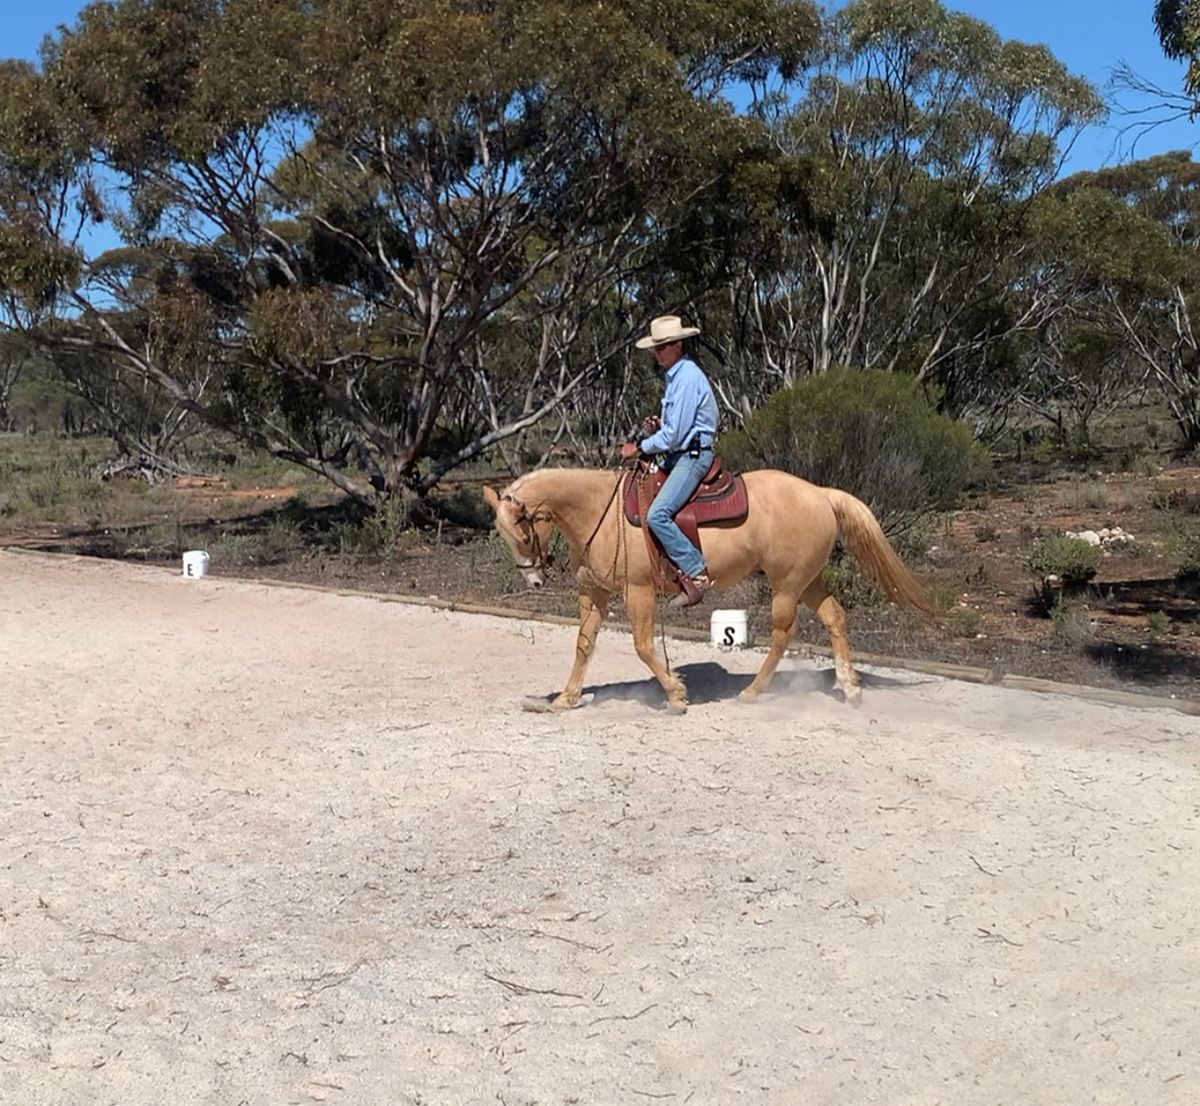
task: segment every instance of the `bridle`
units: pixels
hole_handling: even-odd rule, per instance
[[[523,562],[517,559],[514,549],[514,564],[519,571],[541,571],[554,564],[554,554],[549,550],[544,548],[534,523],[551,519],[550,514],[543,512],[540,506],[530,513],[524,503],[510,493],[506,492],[500,496],[501,501],[506,501],[516,506],[522,513],[521,520],[529,523],[534,559]],[[625,472],[620,471],[608,500],[591,534],[583,546],[583,559],[587,558],[591,545],[598,534],[624,480]],[[618,549],[614,553],[613,571],[616,567],[616,560],[622,543],[618,539]]]
[[[529,523],[530,540],[533,550],[533,559],[524,562],[516,558],[514,550],[514,559],[515,567],[520,570],[544,570],[554,563],[554,555],[549,549],[544,548],[534,523],[547,520],[550,516],[536,512],[530,514],[523,503],[510,494],[506,493],[499,498],[520,508],[522,512],[521,521]]]

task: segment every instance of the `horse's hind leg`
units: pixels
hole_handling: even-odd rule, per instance
[[[610,598],[609,594],[599,590],[587,589],[580,592],[580,624],[577,638],[574,664],[566,686],[551,704],[557,709],[568,709],[574,707],[579,700],[585,671],[595,646],[596,638]]]
[[[671,673],[658,657],[654,643],[654,623],[655,595],[652,587],[630,587],[626,596],[627,615],[631,625],[635,649],[640,659],[648,666],[667,694],[668,708],[677,713],[683,713],[687,709],[686,687],[682,679]]]
[[[772,636],[770,649],[759,671],[750,685],[741,692],[740,699],[753,702],[769,686],[775,671],[795,631],[797,622],[797,599],[794,593],[778,591],[773,594],[771,606],[772,618]]]
[[[817,616],[825,627],[830,636],[835,668],[837,686],[841,688],[847,702],[857,707],[861,702],[861,691],[858,678],[851,663],[845,611],[841,604],[830,593],[821,577],[817,576],[802,596],[802,600]]]

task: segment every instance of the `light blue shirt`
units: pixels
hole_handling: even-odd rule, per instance
[[[710,447],[716,435],[718,420],[718,407],[716,398],[708,379],[696,363],[682,356],[665,372],[665,388],[662,400],[660,430],[640,440],[639,447],[643,453],[669,453],[687,449],[696,435],[700,434],[702,446]]]

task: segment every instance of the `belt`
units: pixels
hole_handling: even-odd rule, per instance
[[[666,456],[672,458],[682,457],[690,454],[713,450],[715,441],[711,440],[706,444],[701,440],[693,439],[692,442],[680,449],[667,451]]]
[[[708,435],[707,442],[704,435],[696,434],[691,441],[680,448],[672,450],[663,450],[659,452],[667,456],[681,456],[695,450],[710,450],[714,448],[715,442],[715,435]]]

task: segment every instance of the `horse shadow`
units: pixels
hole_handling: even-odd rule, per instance
[[[735,699],[754,679],[754,673],[731,672],[715,661],[705,661],[680,666],[674,670],[686,683],[689,704],[694,706]],[[844,698],[836,683],[836,671],[832,668],[816,670],[777,671],[763,699],[814,694],[823,694],[839,700]],[[666,710],[662,688],[652,676],[642,680],[617,682],[585,686],[581,693],[594,704],[609,702],[634,702]],[[858,672],[862,688],[910,687],[914,681],[869,673]],[[542,697],[534,697],[537,702],[543,699],[548,705],[558,693],[552,692]]]

